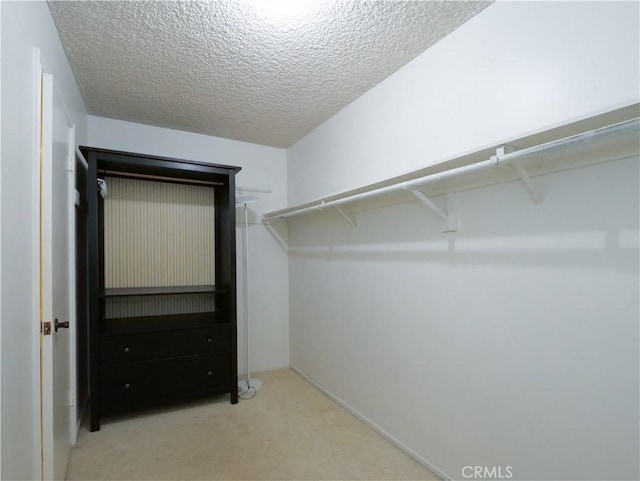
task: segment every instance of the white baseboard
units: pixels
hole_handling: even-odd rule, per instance
[[[323,386],[307,375],[300,370],[294,367],[289,367],[294,371],[310,383],[328,397],[379,434],[388,441],[439,477],[444,481],[452,481],[452,478],[435,466],[428,460],[418,454],[382,428],[341,399],[329,391]]]

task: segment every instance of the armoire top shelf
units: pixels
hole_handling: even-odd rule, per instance
[[[115,288],[104,288],[104,297],[147,296],[177,294],[213,293],[223,293],[228,292],[228,289],[216,288],[216,285],[194,285],[190,286],[171,286],[149,287]]]

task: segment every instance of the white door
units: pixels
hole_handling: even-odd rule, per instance
[[[41,351],[42,476],[44,480],[64,480],[71,447],[75,440],[75,371],[72,331],[67,323],[75,322],[73,304],[75,289],[70,289],[70,281],[73,277],[74,256],[70,249],[75,225],[68,220],[72,217],[68,211],[76,206],[71,201],[71,190],[75,195],[75,184],[71,182],[69,152],[74,152],[73,135],[59,96],[54,95],[53,78],[50,74],[41,73],[40,170],[40,316],[43,327],[41,334]]]

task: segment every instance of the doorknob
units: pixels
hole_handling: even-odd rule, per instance
[[[54,321],[54,330],[57,332],[59,328],[69,328],[69,321],[61,322],[59,322],[57,318]]]

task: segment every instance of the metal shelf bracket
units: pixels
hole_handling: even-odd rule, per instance
[[[263,223],[276,240],[281,247],[283,248],[285,252],[288,252],[288,244],[282,237],[271,223],[270,219],[263,218]]]
[[[336,205],[335,208],[354,228],[357,228],[357,224],[355,220],[343,211],[340,207]]]
[[[341,216],[355,228],[357,228],[357,224],[355,220],[347,214],[337,205],[335,205],[325,206],[325,202],[326,201],[322,200],[317,208],[320,210],[322,210],[328,207],[334,207]]]
[[[421,191],[414,189],[408,189],[410,192],[437,215],[442,219],[442,232],[448,232],[457,231],[458,227],[457,204],[457,197],[455,192],[448,193],[443,196],[443,208],[441,208]]]
[[[517,159],[510,162],[519,176],[523,186],[535,204],[539,206],[542,202],[542,196],[534,185],[528,173],[520,161]],[[500,158],[517,150],[512,146],[501,146],[496,149],[496,154],[495,158],[496,164],[500,165]]]

